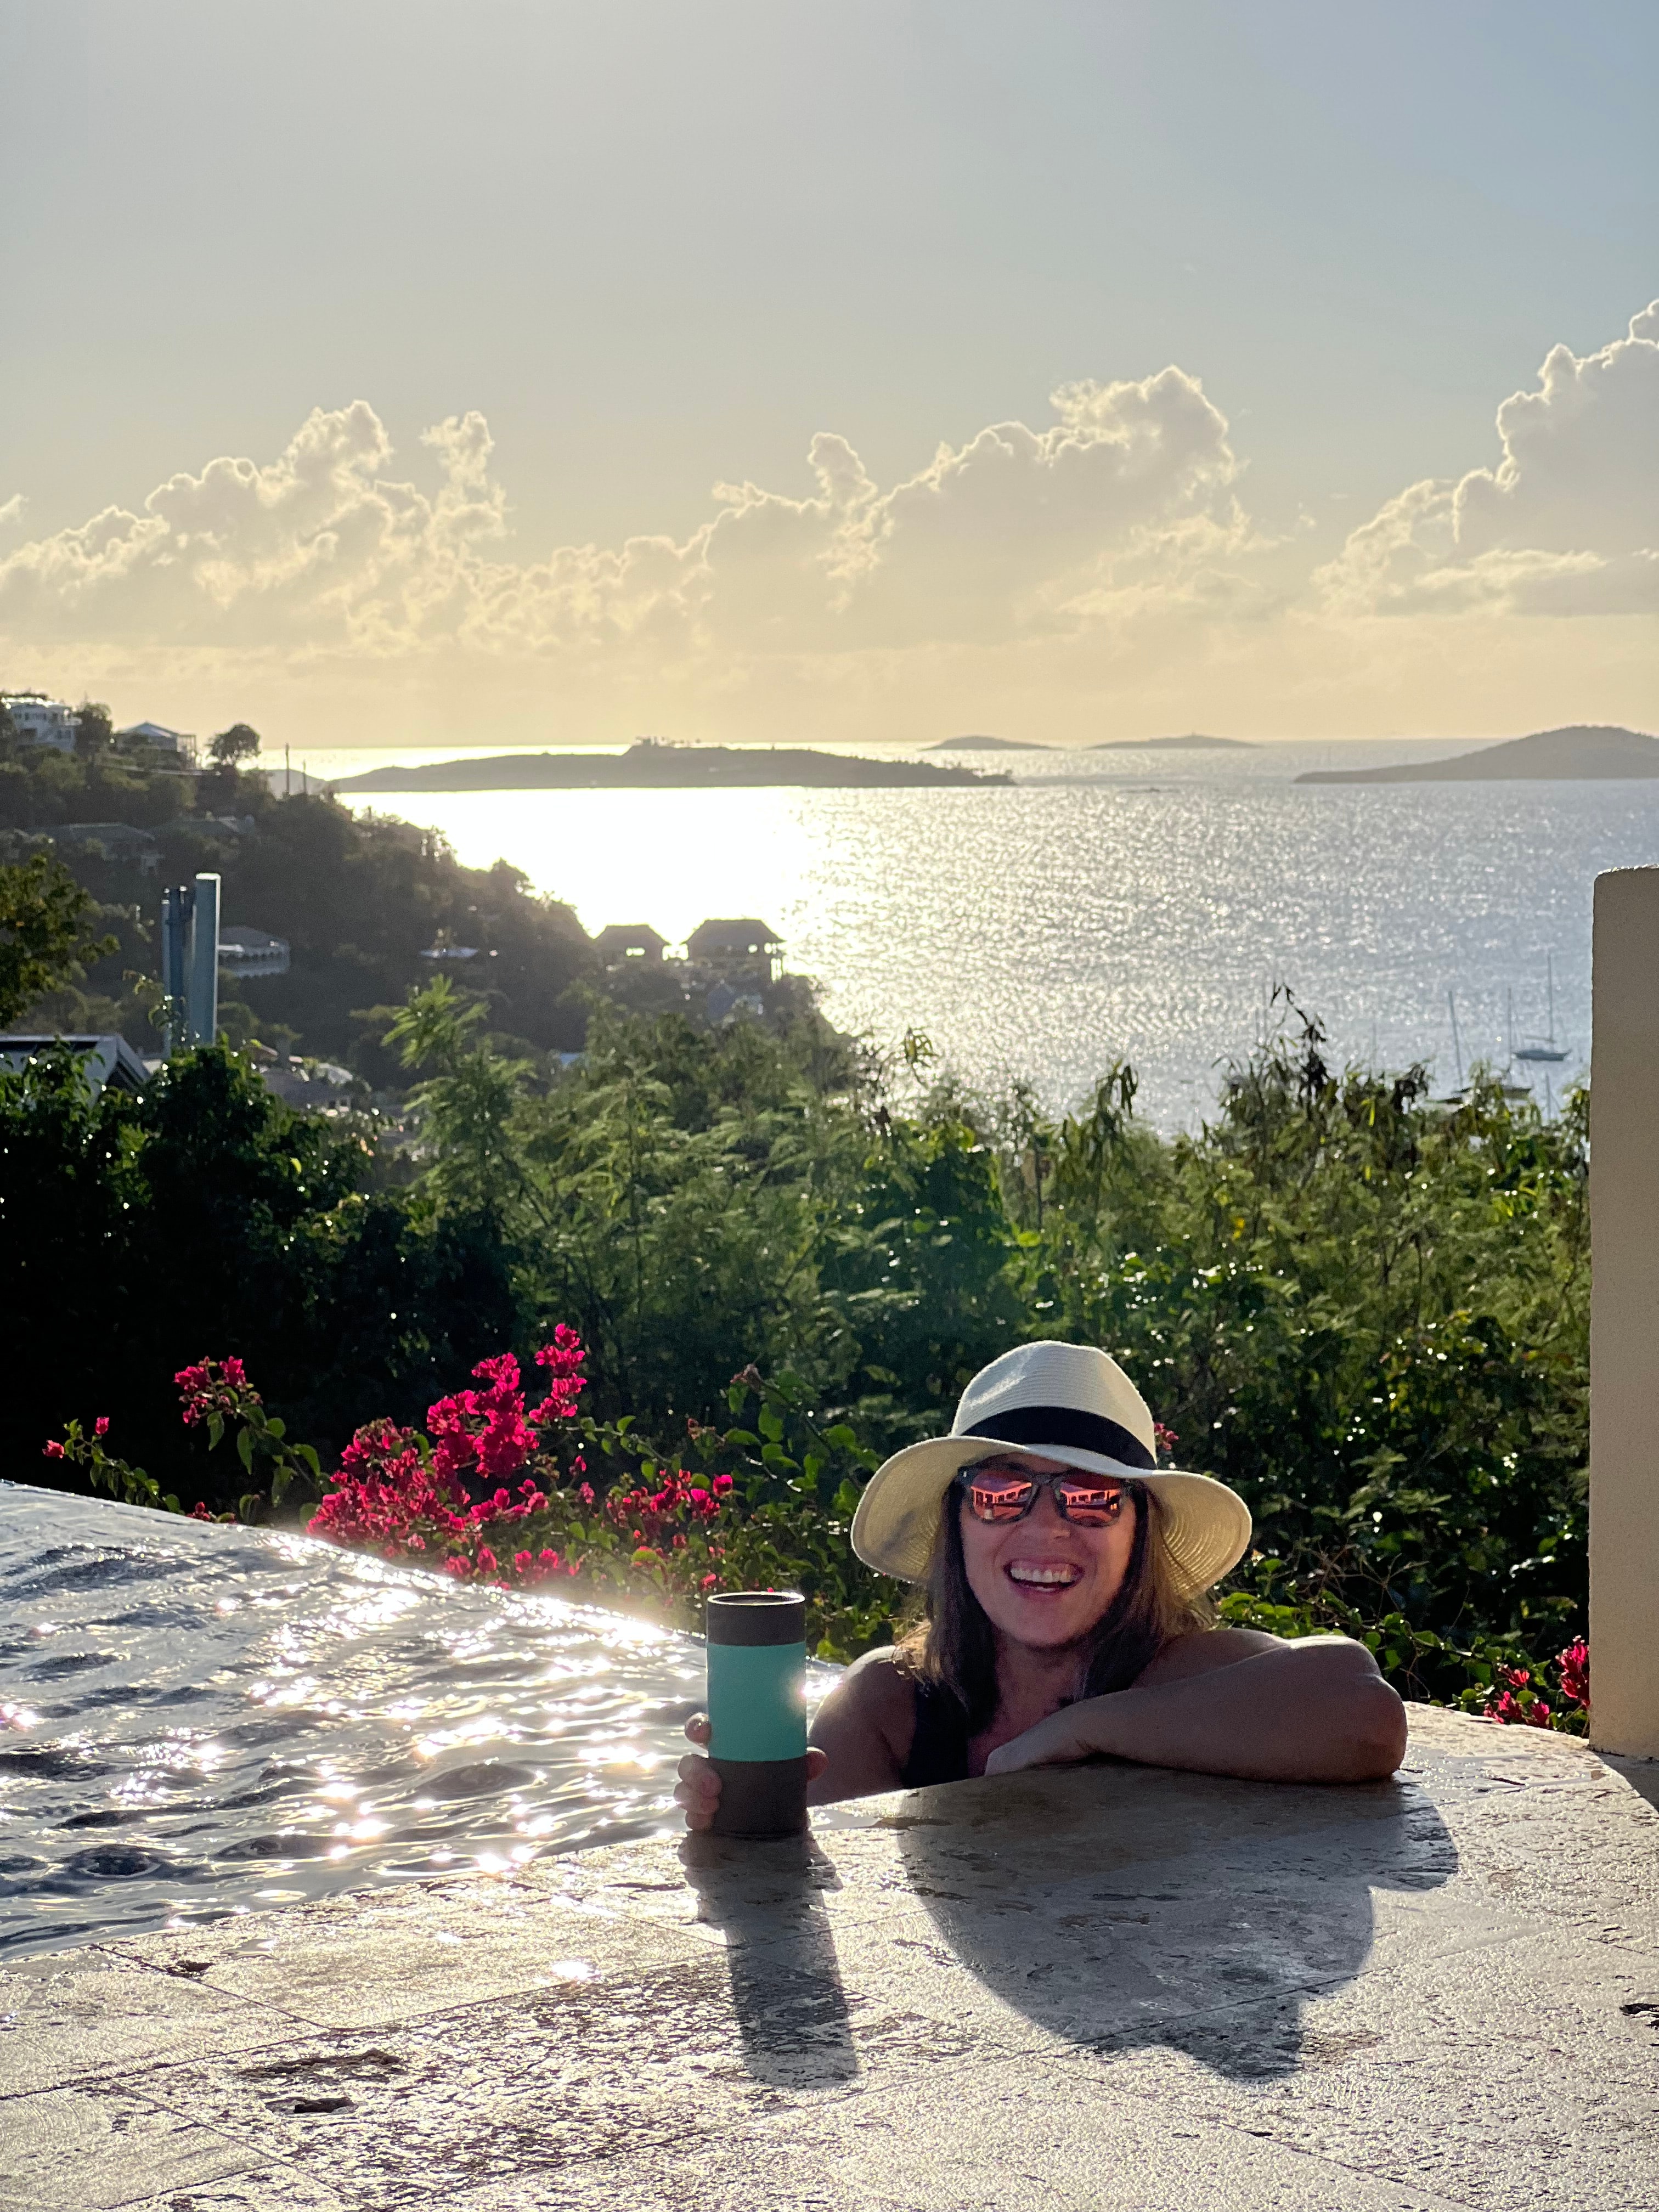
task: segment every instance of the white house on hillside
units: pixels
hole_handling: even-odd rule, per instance
[[[0,691],[0,702],[6,708],[18,736],[26,742],[70,752],[75,748],[76,717],[73,707],[35,690],[18,691]]]

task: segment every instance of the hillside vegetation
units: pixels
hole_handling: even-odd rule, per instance
[[[502,862],[488,870],[462,867],[441,836],[392,818],[354,812],[325,796],[273,799],[265,777],[229,763],[191,777],[107,747],[83,757],[15,746],[0,762],[0,860],[21,861],[58,830],[54,848],[98,904],[94,920],[113,945],[24,1017],[33,1027],[120,1030],[141,1052],[156,1052],[161,888],[207,869],[222,876],[222,923],[256,927],[290,943],[290,972],[240,984],[222,977],[221,1022],[233,1042],[263,1042],[354,1066],[378,1085],[392,1073],[376,1042],[386,1021],[374,1010],[397,1004],[435,967],[422,953],[449,945],[476,948],[463,972],[489,1005],[490,1029],[507,1045],[538,1052],[580,1048],[586,1013],[572,985],[599,975],[590,942],[569,907],[533,894],[524,875]],[[150,832],[155,848],[131,854],[118,841],[62,836],[67,824],[125,824]]]

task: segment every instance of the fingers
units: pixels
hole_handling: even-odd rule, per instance
[[[709,1760],[699,1753],[689,1753],[680,1761],[678,1770],[679,1779],[673,1792],[674,1802],[684,1808],[689,1830],[706,1830],[711,1826],[720,1795],[720,1779]]]
[[[1047,1719],[989,1753],[984,1770],[988,1776],[1005,1775],[1045,1765],[1071,1763],[1089,1757],[1091,1747],[1079,1739],[1074,1731],[1066,1726],[1063,1713]]]
[[[711,1725],[707,1713],[699,1712],[691,1716],[684,1723],[684,1734],[690,1741],[700,1745],[708,1745],[711,1733]]]

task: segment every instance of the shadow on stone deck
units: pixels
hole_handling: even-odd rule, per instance
[[[1659,1818],[1629,1779],[1578,1743],[1419,1709],[1400,1781],[1352,1790],[1259,1786],[1114,1766],[975,1783],[831,1809],[809,1847],[639,1842],[543,1863],[511,1878],[398,1888],[41,1960],[0,1983],[0,2208],[59,2212],[131,2205],[151,2212],[385,2212],[441,2203],[448,2212],[542,2212],[562,2207],[674,2212],[1027,2212],[1034,2205],[1160,2212],[1600,2212],[1659,2203],[1659,1954],[1655,1946]]]

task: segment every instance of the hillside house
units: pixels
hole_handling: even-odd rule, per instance
[[[90,1034],[7,1033],[0,1036],[0,1067],[20,1073],[31,1060],[51,1048],[66,1048],[76,1056],[94,1098],[106,1086],[135,1096],[143,1089],[150,1072],[145,1062],[123,1036],[118,1034]]]
[[[84,859],[103,860],[119,866],[137,867],[143,874],[155,874],[159,869],[160,852],[156,838],[149,831],[122,823],[66,823],[52,826],[47,833],[61,848],[76,851]]]
[[[609,925],[600,931],[594,941],[595,948],[607,970],[632,964],[655,965],[663,963],[669,942],[649,925],[640,923],[629,925]]]
[[[143,721],[128,726],[115,732],[118,740],[128,745],[145,747],[169,757],[167,765],[192,769],[196,764],[196,741],[194,737],[149,721]]]
[[[783,942],[769,925],[755,918],[705,920],[688,938],[688,951],[692,961],[714,976],[729,981],[739,978],[775,982],[781,972]]]
[[[77,720],[75,709],[66,702],[34,690],[0,691],[0,703],[4,705],[18,738],[26,743],[65,752],[74,751]]]
[[[240,979],[285,974],[290,968],[290,947],[288,941],[245,925],[220,928],[218,944],[218,965],[227,975]]]

